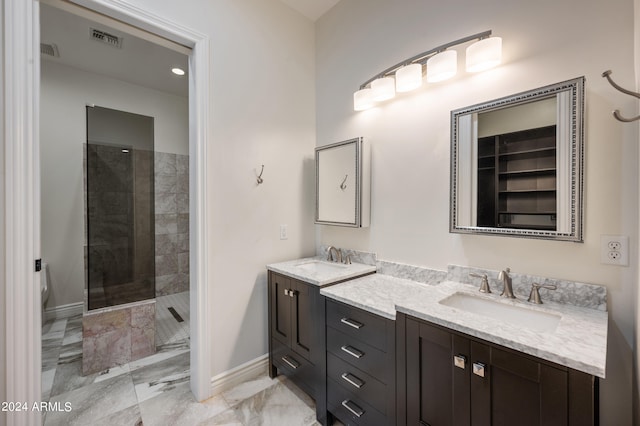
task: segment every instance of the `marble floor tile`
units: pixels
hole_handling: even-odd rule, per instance
[[[130,375],[123,375],[99,383],[95,383],[52,397],[50,402],[60,402],[63,407],[66,402],[71,404],[70,412],[56,411],[47,413],[44,424],[50,426],[93,425],[96,419],[103,419],[137,404],[137,400]]]
[[[67,323],[62,344],[67,345],[74,343],[81,342],[82,340],[82,317],[77,318],[69,319]]]
[[[105,381],[124,374],[129,374],[130,371],[128,363],[124,365],[113,367],[98,373],[95,378],[94,383]]]
[[[196,401],[189,387],[189,383],[185,382],[175,386],[170,390],[159,394],[153,398],[143,401],[139,404],[142,417],[145,426],[164,425],[182,425],[186,426],[202,424],[241,424],[222,397],[211,398],[201,403]],[[224,419],[224,423],[204,423],[217,418],[219,422]]]
[[[96,420],[91,420],[91,426],[143,426],[143,423],[139,407],[136,403],[134,405],[117,412],[105,416]]]
[[[52,389],[56,371],[55,367],[54,369],[50,369],[42,372],[42,401],[48,401],[50,397]]]
[[[239,403],[280,382],[278,379],[272,379],[266,374],[255,379],[244,382],[226,391],[222,392],[222,395],[229,405],[233,407]]]
[[[85,376],[82,375],[82,360],[78,359],[77,361],[59,364],[55,371],[55,375],[50,393],[51,399],[56,396],[62,394],[93,384],[98,375],[97,373]]]
[[[177,385],[185,383],[188,385],[190,377],[190,353],[185,353],[132,371],[131,375],[135,388],[139,403],[158,396],[164,393],[172,391]]]
[[[41,356],[42,366],[42,370],[45,371],[55,369],[58,363],[61,347],[60,348],[61,339],[57,342],[53,342],[49,340],[42,340]]]
[[[312,425],[316,422],[315,415],[315,409],[311,407],[306,399],[301,399],[299,395],[291,390],[289,386],[280,382],[254,395],[252,398],[243,401],[232,408],[243,424],[247,426],[278,426],[282,425],[301,426],[308,426]]]
[[[132,361],[129,364],[130,371],[134,371],[141,368],[166,360],[173,357],[187,353],[190,353],[189,346],[184,342],[176,342],[176,343],[164,345],[157,348],[157,352],[153,355],[140,359]]]
[[[43,325],[42,330],[42,339],[49,339],[58,338],[63,339],[65,330],[66,329],[67,319],[58,319],[56,320],[48,321]]]

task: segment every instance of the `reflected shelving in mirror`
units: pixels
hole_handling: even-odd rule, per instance
[[[453,111],[451,117],[451,193],[450,232],[491,234],[576,241],[582,242],[582,177],[584,76],[568,81]]]

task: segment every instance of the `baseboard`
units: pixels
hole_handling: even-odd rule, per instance
[[[83,314],[84,302],[78,302],[76,303],[68,304],[55,307],[50,309],[46,309],[44,313],[45,317],[45,321],[67,318],[78,315]]]
[[[268,354],[263,355],[245,363],[232,369],[212,377],[211,382],[211,396],[216,395],[234,387],[241,383],[267,374],[268,366]]]

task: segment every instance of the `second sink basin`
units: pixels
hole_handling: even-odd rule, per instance
[[[562,316],[554,314],[512,305],[486,299],[463,293],[458,292],[440,301],[439,303],[450,307],[500,320],[510,324],[519,326],[540,332],[551,332],[555,330]]]
[[[348,265],[317,260],[312,260],[295,265],[296,267],[308,272],[325,273],[329,272],[342,271],[348,267]]]

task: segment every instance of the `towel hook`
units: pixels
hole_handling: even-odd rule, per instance
[[[261,166],[261,171],[257,177],[257,184],[259,185],[263,183],[262,175],[264,171],[264,165]]]
[[[340,189],[344,191],[347,187],[347,185],[345,184],[347,180],[348,176],[348,174],[346,174],[344,179],[340,185]]]
[[[613,87],[623,93],[640,99],[640,93],[635,92],[625,89],[617,84],[612,80],[610,76],[612,73],[611,69],[602,73],[602,77],[606,78]],[[632,122],[640,120],[640,116],[633,117],[631,118],[627,118],[621,115],[619,110],[615,110],[612,115],[618,120],[622,122]]]

